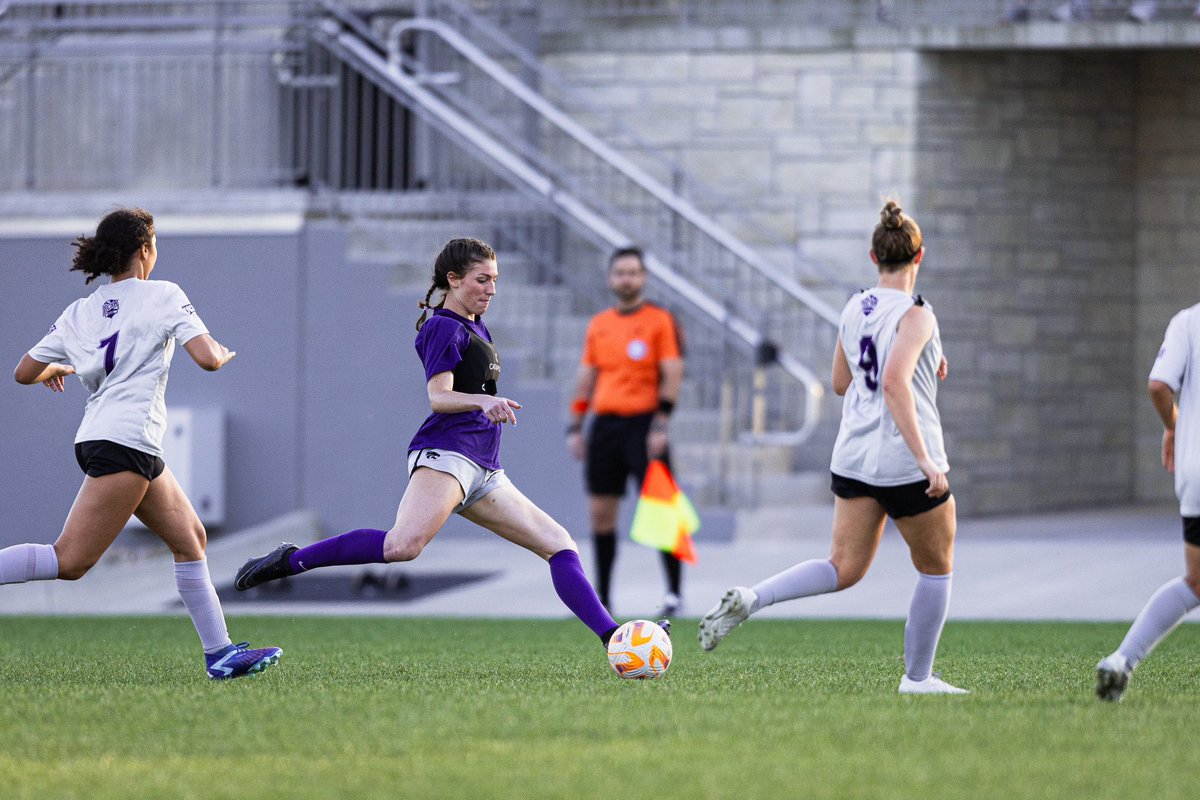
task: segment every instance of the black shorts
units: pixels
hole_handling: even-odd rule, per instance
[[[592,495],[624,496],[630,475],[639,488],[649,463],[646,441],[655,413],[647,414],[627,417],[612,415],[597,415],[592,421],[588,434],[585,474],[588,493]],[[660,458],[671,469],[668,449]]]
[[[887,516],[893,519],[917,515],[933,509],[948,501],[951,496],[949,491],[939,497],[933,498],[925,494],[929,486],[928,480],[895,486],[878,487],[831,473],[831,488],[835,495],[844,499],[851,499],[861,497],[870,497],[876,500],[884,509]]]
[[[1183,538],[1186,543],[1196,546],[1200,546],[1200,517],[1183,517]]]
[[[150,455],[124,445],[105,440],[94,440],[76,443],[75,452],[80,468],[90,477],[100,477],[126,471],[138,473],[151,481],[160,476],[166,467],[162,458]]]

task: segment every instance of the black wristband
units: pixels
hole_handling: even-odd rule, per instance
[[[668,399],[660,399],[658,403],[658,412],[666,416],[670,416],[675,407],[675,402]]]

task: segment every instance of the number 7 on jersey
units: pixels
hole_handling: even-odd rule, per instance
[[[116,347],[120,331],[118,330],[108,337],[100,341],[99,347],[105,348],[105,354],[104,365],[106,376],[112,373],[115,367],[116,355]]]

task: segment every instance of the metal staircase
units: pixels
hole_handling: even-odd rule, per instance
[[[495,233],[493,241],[543,294],[522,290],[521,313],[540,327],[522,332],[529,351],[521,377],[565,382],[574,366],[552,343],[578,339],[580,321],[607,300],[603,263],[608,249],[634,242],[645,246],[653,296],[677,312],[688,340],[688,385],[677,424],[701,501],[749,505],[771,494],[789,495],[785,477],[804,447],[832,418],[822,379],[836,333],[836,313],[813,288],[830,282],[813,265],[770,262],[688,199],[708,191],[625,133],[619,151],[550,100],[569,91],[518,45],[452,0],[414,4],[411,18],[360,15],[336,0],[245,2],[226,0],[150,3],[107,0],[55,3],[38,0],[0,1],[0,100],[22,113],[23,127],[0,125],[0,150],[20,153],[18,179],[31,191],[88,178],[50,170],[38,131],[54,130],[37,101],[48,80],[69,84],[89,53],[126,53],[131,37],[159,57],[178,45],[195,62],[194,85],[212,94],[203,118],[211,121],[177,167],[162,172],[208,187],[299,187],[312,193],[314,209],[346,217],[365,230],[407,220],[484,219]],[[145,159],[129,158],[118,170],[89,178],[100,186],[138,179]],[[253,82],[262,101],[242,108],[229,100],[244,82]],[[184,58],[143,68],[181,75],[188,63]],[[272,93],[260,90],[264,74],[275,82]]]

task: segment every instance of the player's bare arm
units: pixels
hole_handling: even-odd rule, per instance
[[[839,333],[836,344],[833,358],[831,382],[835,393],[839,396],[844,396],[852,381],[852,376]]]
[[[1165,469],[1174,474],[1175,469],[1175,426],[1178,410],[1173,389],[1167,383],[1157,380],[1149,380],[1148,389],[1151,401],[1163,424],[1162,447],[1161,463]]]
[[[65,388],[64,377],[75,373],[74,367],[66,364],[39,362],[26,353],[14,370],[14,378],[18,384],[29,385],[41,383],[56,392],[63,392]]]
[[[231,350],[219,343],[209,334],[202,334],[189,340],[184,344],[184,348],[192,359],[203,369],[207,371],[217,371],[236,356],[236,351]]]
[[[446,414],[477,410],[481,410],[490,421],[497,423],[516,424],[515,410],[523,407],[517,402],[507,398],[483,394],[471,394],[453,391],[454,376],[451,371],[435,374],[427,383],[427,392],[433,412]]]
[[[938,497],[946,493],[949,487],[947,476],[930,461],[918,424],[915,400],[912,390],[912,380],[920,354],[933,335],[935,324],[933,314],[925,306],[914,306],[901,319],[892,351],[884,370],[882,385],[886,404],[905,443],[909,448],[922,471],[930,481],[929,496]]]

